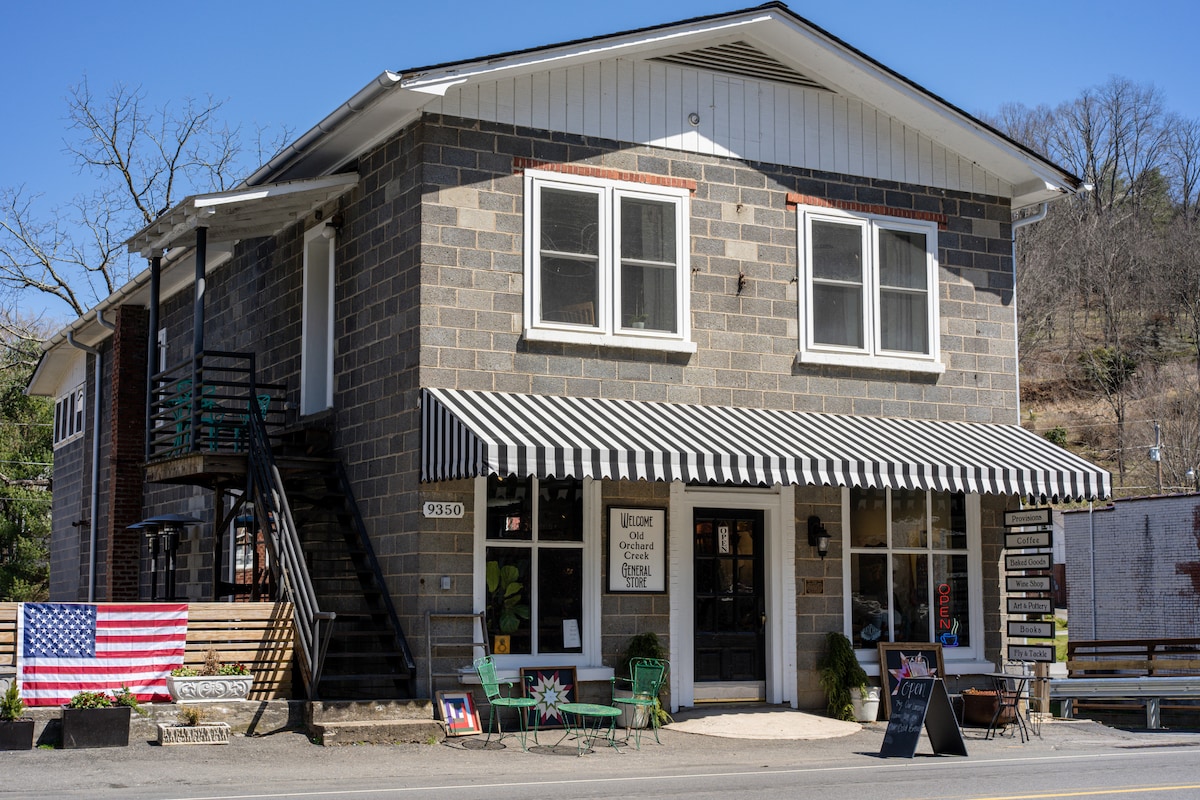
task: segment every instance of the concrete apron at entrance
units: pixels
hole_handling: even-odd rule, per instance
[[[705,705],[678,711],[672,715],[675,721],[668,725],[667,729],[684,733],[739,739],[786,740],[807,740],[826,739],[852,735],[862,730],[860,723],[841,721],[785,707],[758,705]]]

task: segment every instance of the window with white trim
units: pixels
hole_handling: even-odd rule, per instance
[[[525,336],[530,339],[692,351],[688,290],[688,193],[685,189],[527,170],[525,180]]]
[[[546,665],[599,665],[599,559],[593,520],[598,517],[598,482],[573,479],[501,478],[494,476],[478,481],[487,512],[477,516],[476,578],[476,596],[487,615],[489,644],[501,663],[529,665],[531,655]]]
[[[58,446],[73,440],[82,434],[84,430],[86,391],[86,384],[80,384],[66,394],[58,398],[55,403],[53,446]]]
[[[945,368],[939,363],[937,225],[933,223],[813,207],[800,207],[798,224],[801,282],[800,358],[801,362],[940,372]]]
[[[844,577],[847,587],[847,634],[868,659],[874,661],[878,642],[941,642],[947,661],[983,657],[981,570],[978,495],[934,491],[854,488],[845,490]]]

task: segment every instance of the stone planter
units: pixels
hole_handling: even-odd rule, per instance
[[[650,725],[649,715],[651,711],[650,707],[624,703],[614,703],[615,706],[621,710],[621,714],[616,723],[615,727],[631,729],[644,729]],[[628,698],[633,696],[631,690],[614,689],[614,698]]]
[[[877,721],[881,694],[881,687],[868,686],[864,694],[859,688],[850,688],[851,704],[856,721],[863,723],[872,723]]]
[[[222,701],[245,700],[250,692],[253,682],[253,674],[247,675],[213,676],[169,676],[167,680],[168,690],[174,702],[178,703],[215,702]]]
[[[115,706],[108,708],[63,708],[61,717],[62,729],[62,745],[64,749],[96,748],[105,747],[123,747],[128,745],[130,732],[131,708],[127,706]]]
[[[158,743],[163,746],[192,744],[205,745],[223,745],[229,743],[230,727],[227,723],[220,722],[202,723],[193,726],[176,724],[158,723]]]
[[[0,721],[0,751],[31,750],[33,745],[34,719],[21,719],[12,721]]]

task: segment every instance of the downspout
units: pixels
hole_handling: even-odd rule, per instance
[[[96,563],[96,550],[98,538],[99,477],[100,457],[100,431],[103,360],[101,351],[96,348],[76,341],[73,331],[67,331],[66,337],[69,344],[78,349],[93,356],[95,360],[94,381],[94,409],[92,417],[93,435],[92,439],[90,509],[89,516],[88,594],[87,599],[88,603],[95,602]],[[103,319],[103,310],[97,310],[96,321],[111,332],[116,327]]]
[[[1047,215],[1049,205],[1048,201],[1044,201],[1037,212],[1029,216],[1013,221],[1011,229],[1011,250],[1013,270],[1013,300],[1014,346],[1014,365],[1016,381],[1016,424],[1020,427],[1021,421],[1019,347],[1016,282],[1017,260],[1016,242],[1018,229],[1042,221]]]

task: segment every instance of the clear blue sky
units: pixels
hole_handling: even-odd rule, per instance
[[[122,1],[41,0],[9,3],[4,12],[6,35],[0,50],[0,110],[0,184],[44,193],[46,204],[69,201],[81,185],[63,148],[67,90],[86,76],[95,95],[105,93],[116,81],[144,88],[151,106],[209,94],[225,102],[224,119],[253,131],[254,125],[287,126],[302,134],[385,69],[398,70],[593,36],[753,6],[758,0],[604,0],[595,4],[556,0],[345,0],[340,4],[302,0],[207,0],[201,3]],[[1200,117],[1200,82],[1196,81],[1195,36],[1200,26],[1200,4],[1192,0],[1145,0],[1136,4],[1111,0],[1043,0],[1035,3],[1003,4],[970,0],[790,0],[792,10],[967,112],[991,112],[1007,101],[1055,105],[1116,74],[1161,88],[1169,109],[1188,117]]]

